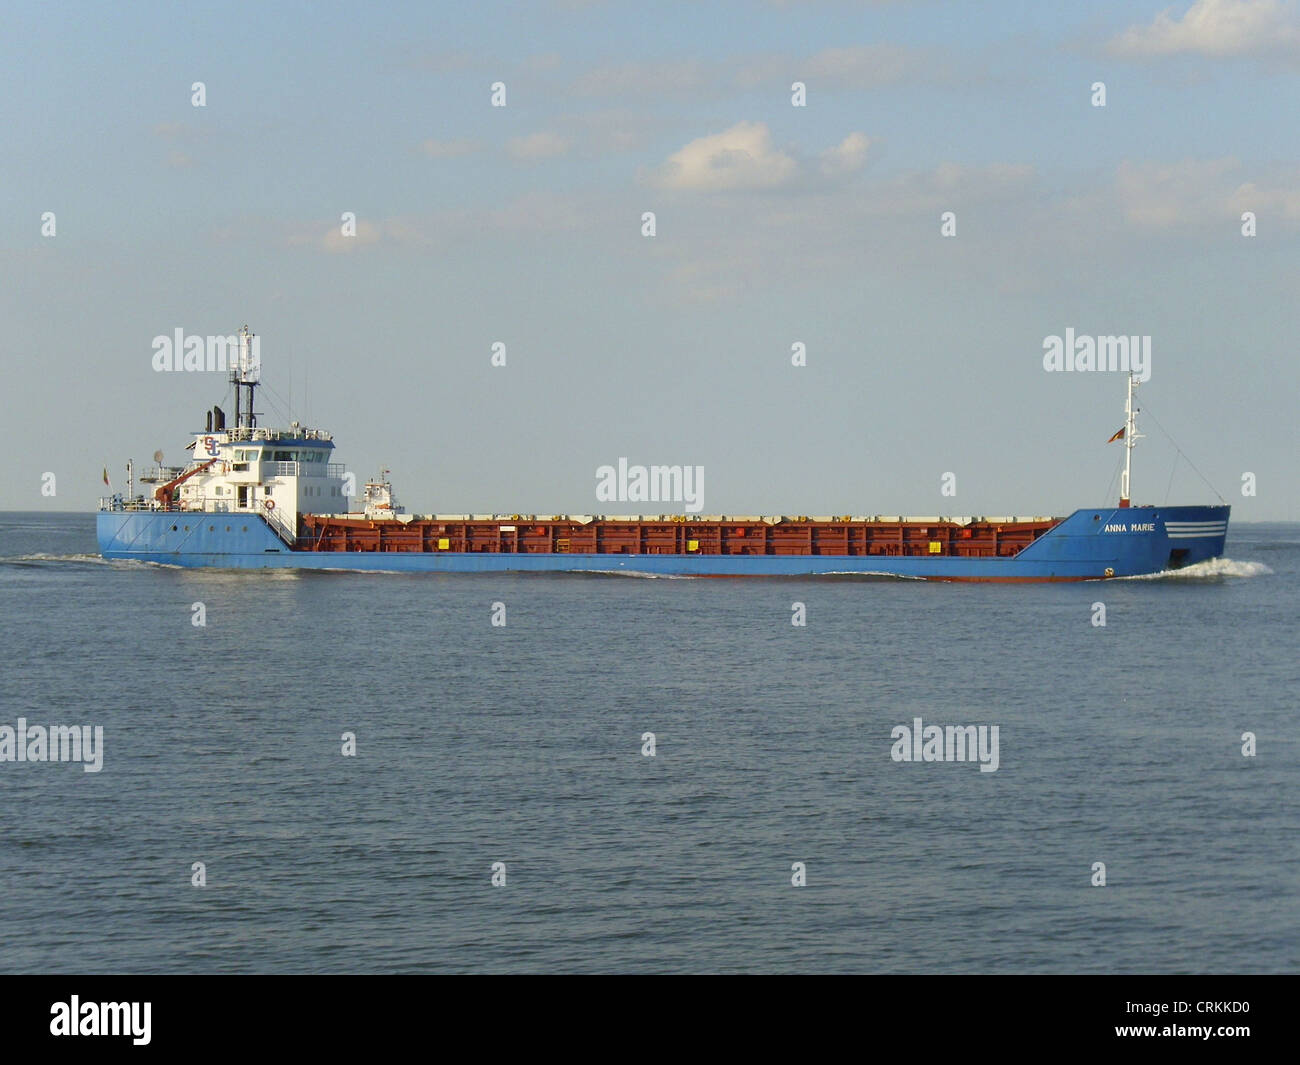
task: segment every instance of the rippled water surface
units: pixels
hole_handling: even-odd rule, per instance
[[[0,724],[99,724],[105,732],[101,773],[66,764],[0,762],[0,969],[5,971],[218,972],[279,971],[1294,971],[1300,963],[1299,743],[1300,525],[1234,525],[1224,561],[1167,578],[1063,585],[993,586],[854,579],[673,580],[591,576],[403,575],[194,571],[98,559],[91,516],[0,514]],[[891,760],[891,729],[919,717],[926,723],[998,725],[1000,766]],[[356,733],[357,757],[341,756],[342,733]],[[207,886],[191,887],[192,863],[205,862]],[[1107,886],[1091,887],[1094,862],[1105,862]],[[793,603],[806,604],[807,627],[791,625]],[[807,886],[791,886],[794,862],[805,862]],[[506,626],[490,625],[494,602],[506,604]],[[1258,755],[1242,757],[1246,731],[1257,735]],[[506,885],[492,886],[494,862],[505,863]],[[645,732],[655,733],[656,756],[641,754]],[[1105,603],[1107,625],[1092,625],[1095,602]],[[195,602],[205,607],[206,627],[191,625]]]

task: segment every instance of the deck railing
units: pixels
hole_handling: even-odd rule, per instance
[[[164,506],[156,501],[152,496],[139,496],[129,500],[119,495],[108,497],[100,497],[98,501],[98,510],[103,511],[130,511],[134,512],[149,511],[179,511],[183,509],[177,504]]]
[[[296,545],[297,537],[296,529],[292,528],[288,520],[277,510],[263,511],[263,515],[271,529],[291,548]]]
[[[281,477],[322,476],[339,479],[345,476],[345,465],[338,463],[306,463],[294,461],[272,461],[262,463],[262,472],[264,477]]]
[[[246,441],[271,441],[301,439],[328,441],[332,440],[332,434],[321,430],[304,428],[278,429],[259,427],[228,427],[223,431],[231,442]]]

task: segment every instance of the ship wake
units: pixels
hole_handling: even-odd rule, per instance
[[[1180,580],[1196,580],[1234,578],[1250,578],[1271,575],[1274,571],[1264,563],[1249,561],[1237,561],[1225,558],[1215,558],[1174,570],[1166,570],[1158,573],[1117,578],[1121,580],[1144,581],[1173,579]]]
[[[20,566],[35,566],[56,563],[66,563],[100,565],[108,565],[113,564],[97,554],[66,554],[34,553],[22,555],[5,557],[0,558],[0,564]]]
[[[644,579],[696,579],[694,575],[684,574],[667,574],[627,569],[576,569],[561,571],[566,575],[587,575],[599,577],[620,577]]]

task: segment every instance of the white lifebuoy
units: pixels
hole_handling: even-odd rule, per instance
[[[275,501],[267,498],[264,502],[264,508],[269,511],[273,510],[275,507]]]

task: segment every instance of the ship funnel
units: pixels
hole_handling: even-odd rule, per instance
[[[220,406],[214,406],[211,416],[212,418],[212,428],[218,432],[225,430],[225,416],[224,412]]]
[[[205,432],[210,433],[213,431],[213,413],[210,409],[206,414]]]

